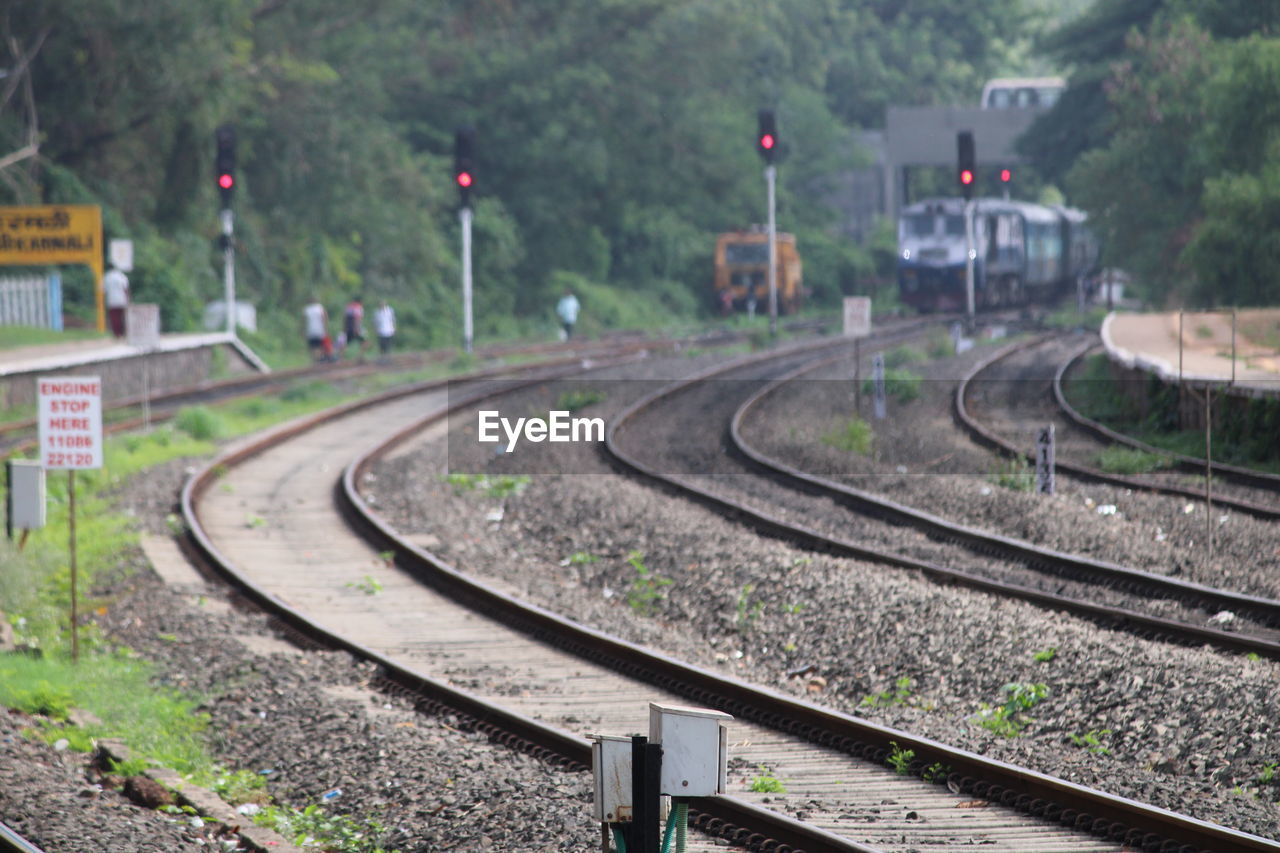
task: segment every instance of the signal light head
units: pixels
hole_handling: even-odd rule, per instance
[[[465,188],[472,187],[473,179],[470,173],[465,171],[457,173],[456,179],[459,186]]]
[[[219,187],[224,190],[230,190],[234,185],[234,177],[228,173],[219,174],[218,183]]]
[[[759,144],[762,149],[767,150],[773,149],[775,144],[775,139],[773,135],[767,133],[761,136]]]
[[[961,183],[967,186],[973,184],[974,179],[974,175],[972,171],[967,169],[965,169],[960,172],[960,179]]]
[[[1000,173],[1000,180],[1005,183],[1011,182],[1012,176],[1012,170],[1007,168],[1003,168]]]

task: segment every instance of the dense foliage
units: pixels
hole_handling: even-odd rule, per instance
[[[1280,253],[1280,77],[1280,4],[1241,0],[1107,0],[1046,38],[1044,48],[1074,69],[1067,94],[1022,142],[1042,171],[1065,182],[1073,198],[1089,210],[1103,232],[1110,262],[1137,272],[1146,297],[1158,303],[1213,305],[1260,305],[1280,303],[1280,279],[1275,274]]]
[[[799,233],[808,281],[819,300],[850,291],[874,271],[875,254],[841,239],[829,195],[835,176],[862,162],[848,131],[881,123],[887,103],[973,103],[983,81],[1023,57],[1042,5],[1010,0],[960,6],[949,0],[569,0],[554,4],[485,0],[378,0],[356,5],[331,0],[152,0],[50,0],[6,5],[0,24],[9,75],[0,79],[0,159],[38,141],[39,155],[0,162],[0,203],[102,203],[110,236],[134,238],[137,256],[133,285],[137,299],[161,302],[167,328],[193,328],[204,303],[222,295],[213,177],[213,128],[231,121],[239,132],[235,239],[240,292],[257,305],[271,331],[296,336],[298,308],[313,291],[334,309],[353,292],[394,302],[406,331],[421,342],[453,341],[458,313],[459,231],[450,168],[454,128],[468,123],[477,129],[475,232],[476,311],[480,334],[550,326],[553,297],[567,284],[582,290],[585,321],[654,322],[703,307],[715,232],[764,220],[763,183],[752,143],[757,108],[776,107],[785,148],[780,169],[780,227]],[[87,308],[86,287],[71,281],[72,303]]]

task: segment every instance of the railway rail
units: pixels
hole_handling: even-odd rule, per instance
[[[1182,471],[1204,475],[1205,460],[1171,454],[1122,435],[1082,416],[1066,399],[1062,388],[1063,376],[1092,346],[1086,345],[1081,348],[1071,348],[1068,358],[1057,360],[1054,374],[1040,377],[1046,401],[1052,398],[1065,417],[1057,420],[1059,453],[1055,464],[1058,469],[1085,480],[1199,501],[1205,498],[1204,486],[1193,488],[1179,482],[1184,476],[1173,471],[1154,471],[1139,476],[1113,474],[1079,461],[1115,442],[1174,460]],[[1037,338],[1014,344],[996,353],[978,365],[962,379],[956,391],[955,408],[957,420],[980,442],[1011,457],[1034,461],[1034,454],[976,415],[970,402],[975,396],[974,386],[995,384],[1000,379],[983,378],[983,373],[994,373],[1005,363],[1019,357],[1034,358],[1036,349],[1048,346],[1061,346],[1062,338]],[[1280,519],[1280,476],[1214,462],[1212,470],[1216,481],[1210,495],[1214,506],[1269,520]]]
[[[1064,387],[1066,375],[1087,356],[1096,351],[1097,346],[1085,346],[1060,364],[1053,377],[1053,396],[1060,410],[1072,422],[1105,442],[1127,446],[1137,450],[1171,459],[1179,470],[1195,475],[1203,475],[1206,467],[1205,459],[1166,451],[1119,432],[1094,419],[1088,418],[1068,401]],[[1248,501],[1243,499],[1235,502],[1239,510],[1266,518],[1280,518],[1280,475],[1235,465],[1215,461],[1209,466],[1213,476],[1261,490],[1266,500]]]
[[[804,823],[737,796],[704,801],[694,823],[754,849],[781,851],[906,849],[940,843],[984,843],[994,850],[1196,850],[1280,850],[1279,845],[977,756],[684,664],[549,613],[466,576],[390,529],[358,489],[368,464],[446,416],[448,406],[423,419],[423,406],[442,404],[437,391],[421,388],[301,421],[235,449],[194,476],[183,491],[183,508],[195,547],[252,598],[297,630],[380,663],[390,682],[417,695],[425,706],[449,706],[501,740],[524,744],[546,757],[580,766],[587,762],[587,740],[569,730],[636,731],[648,700],[667,701],[662,691],[735,714],[731,738],[750,761],[785,767],[798,796],[813,800]],[[899,776],[882,765],[894,743],[917,752],[912,771],[948,764],[947,786]],[[335,492],[333,473],[315,461],[377,438],[378,448],[350,462]],[[390,594],[374,599],[342,595],[343,585],[362,575],[374,577]],[[975,796],[1000,805],[965,814],[955,806]],[[864,809],[870,796],[876,823],[850,821],[852,810]],[[367,538],[359,541],[335,521],[338,508]],[[262,526],[244,524],[245,508],[270,514]],[[380,554],[391,550],[398,572]],[[1109,836],[1109,841],[1080,833],[1085,830]],[[832,794],[832,779],[846,782]]]
[[[5,823],[0,821],[0,850],[4,853],[43,853],[43,851]]]

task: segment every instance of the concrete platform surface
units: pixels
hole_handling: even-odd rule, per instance
[[[1155,314],[1110,314],[1103,325],[1102,338],[1110,357],[1129,366],[1155,372],[1167,381],[1176,382],[1180,379],[1198,382],[1230,382],[1234,376],[1236,384],[1271,393],[1280,393],[1280,309],[1239,310],[1236,320],[1235,360],[1232,359],[1232,316],[1230,312],[1183,312],[1170,312]]]
[[[230,337],[226,332],[214,333],[163,334],[155,346],[146,348],[131,346],[118,339],[109,338],[71,341],[60,343],[0,349],[0,376],[33,373],[45,370],[60,369],[138,356],[153,352],[171,352],[187,349],[230,343]],[[0,340],[4,331],[0,330]]]

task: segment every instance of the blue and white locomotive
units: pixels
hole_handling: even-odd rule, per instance
[[[1085,222],[1085,214],[1075,209],[982,197],[974,202],[974,301],[977,308],[997,308],[1050,299],[1092,271],[1098,259],[1098,244]],[[898,284],[901,301],[921,311],[962,311],[966,309],[964,200],[959,198],[932,198],[905,207],[899,222]]]

